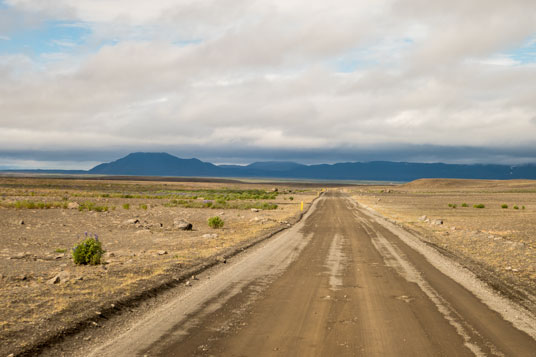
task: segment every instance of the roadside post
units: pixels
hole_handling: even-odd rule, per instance
[[[303,207],[304,207],[303,201],[301,201],[300,210],[303,211]]]

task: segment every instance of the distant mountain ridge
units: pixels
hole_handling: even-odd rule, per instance
[[[351,162],[331,164],[305,165],[293,162],[280,161],[256,162],[246,166],[230,165],[216,165],[196,159],[184,159],[165,153],[145,153],[139,152],[130,154],[112,162],[100,164],[87,171],[75,171],[79,174],[114,175],[149,176],[221,177],[241,177],[341,180],[411,181],[422,178],[453,178],[476,179],[536,179],[536,164],[530,164],[513,166],[486,164],[463,165],[459,164],[391,162],[387,161],[361,162]],[[10,170],[8,171],[53,173],[62,172],[61,170]]]

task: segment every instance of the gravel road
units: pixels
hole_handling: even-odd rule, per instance
[[[444,259],[419,248],[418,243],[400,234],[340,192],[329,192],[318,200],[300,223],[240,256],[234,258],[218,270],[204,273],[174,299],[148,314],[120,334],[110,336],[110,340],[93,351],[93,356],[313,356],[536,356],[535,317],[493,293],[458,266],[446,264]]]

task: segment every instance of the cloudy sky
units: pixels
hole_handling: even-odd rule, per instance
[[[305,163],[383,160],[433,162],[486,162],[514,164],[536,161],[536,1],[532,0],[342,0],[338,1],[296,0],[0,0],[0,168],[89,168],[98,162],[114,160],[132,151],[165,151],[183,158],[194,157],[217,163],[247,163],[258,160],[291,160]]]

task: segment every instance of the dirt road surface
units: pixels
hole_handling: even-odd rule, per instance
[[[328,192],[313,207],[299,224],[231,262],[218,271],[205,273],[179,296],[93,351],[94,356],[393,356],[536,356],[535,323],[531,314],[510,305],[500,297],[470,291],[473,283],[477,291],[478,283],[466,279],[459,284],[455,268],[447,275],[445,266],[437,268],[431,263],[433,259],[418,252],[375,217],[340,192]]]

